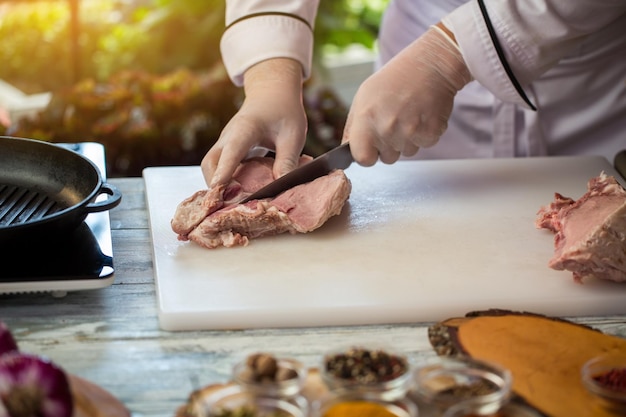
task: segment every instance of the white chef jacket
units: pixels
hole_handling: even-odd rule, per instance
[[[430,26],[441,19],[454,33],[464,58],[475,80],[457,94],[448,128],[436,146],[420,150],[415,158],[453,158],[588,154],[605,156],[610,162],[619,150],[626,148],[626,0],[484,0],[498,40],[513,73],[538,111],[531,111],[515,89],[496,52],[476,0],[391,0],[382,22],[379,43],[381,65],[424,32]],[[306,78],[311,74],[312,34],[318,0],[227,0],[226,28],[221,44],[223,60],[233,81],[241,86],[243,72],[253,64],[272,57],[289,57],[300,61]],[[285,14],[262,14],[277,11]],[[297,15],[296,19],[286,14]]]

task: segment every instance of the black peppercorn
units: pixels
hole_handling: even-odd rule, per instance
[[[340,353],[326,357],[325,367],[329,374],[335,377],[362,383],[371,384],[390,381],[398,377],[408,371],[408,365],[405,359],[396,355],[390,354],[382,350],[370,350],[358,347],[349,348],[345,353]]]

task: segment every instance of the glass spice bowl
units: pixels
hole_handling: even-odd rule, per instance
[[[238,385],[233,385],[221,389],[207,397],[203,402],[203,416],[210,417],[308,417],[308,410],[300,406],[296,402],[274,397],[257,396]]]
[[[338,394],[356,394],[363,397],[377,400],[392,401],[405,398],[411,383],[410,364],[406,356],[401,354],[390,348],[381,346],[370,347],[358,346],[351,346],[330,351],[323,355],[320,367],[320,373],[322,380],[331,392]]]
[[[606,354],[595,357],[586,362],[581,369],[581,376],[582,382],[585,387],[598,401],[600,405],[607,409],[620,415],[626,415],[626,353],[615,353],[611,354]]]
[[[233,368],[233,381],[247,391],[256,395],[281,398],[291,398],[300,394],[306,382],[308,371],[302,363],[296,360],[289,358],[279,358],[267,353],[255,353],[238,363]]]
[[[443,414],[462,408],[465,412],[477,415],[487,415],[495,413],[507,403],[511,395],[512,383],[512,375],[509,371],[495,364],[465,357],[456,357],[454,358],[437,358],[415,368],[413,375],[413,386],[409,394],[418,402],[430,407]]]

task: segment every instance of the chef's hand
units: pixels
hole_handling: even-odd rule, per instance
[[[390,164],[398,160],[401,155],[408,156],[414,155],[420,147],[428,147],[434,145],[446,129],[456,93],[471,80],[471,75],[456,44],[452,38],[435,28],[430,28],[426,33],[411,44],[379,70],[363,82],[354,97],[343,134],[343,141],[349,141],[353,156],[358,163],[365,166],[373,165],[379,158],[382,162]]]
[[[274,177],[278,178],[296,167],[306,139],[307,121],[302,96],[302,88],[303,78],[301,65],[294,60],[278,58],[261,62],[248,69],[244,76],[244,86],[245,98],[242,106],[225,127],[217,141],[202,160],[201,167],[205,181],[210,188],[228,183],[238,165],[248,154],[251,149],[258,147],[274,150],[276,155],[273,170]]]

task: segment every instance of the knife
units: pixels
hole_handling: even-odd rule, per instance
[[[354,161],[351,154],[348,141],[341,145],[317,157],[311,161],[302,165],[268,184],[242,200],[241,204],[249,201],[267,198],[274,197],[283,192],[298,185],[306,183],[325,175],[336,169],[346,169]]]

